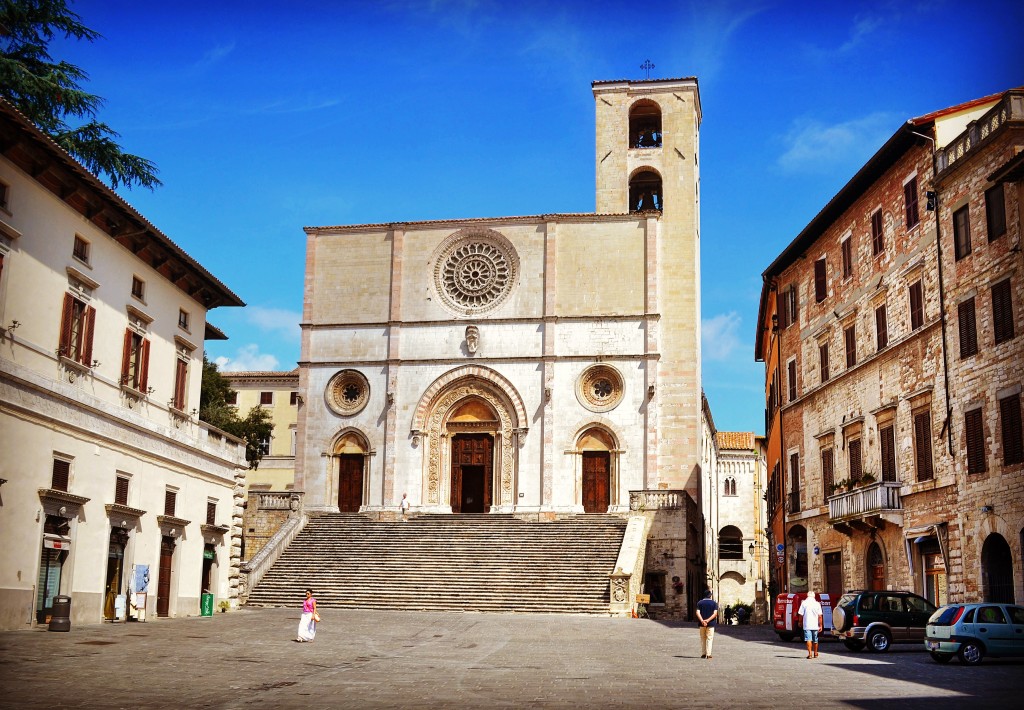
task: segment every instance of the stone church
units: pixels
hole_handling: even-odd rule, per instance
[[[686,521],[665,537],[657,559],[687,559],[699,549],[702,428],[699,237],[699,133],[701,114],[697,81],[692,78],[593,82],[596,115],[596,212],[319,227],[308,227],[295,488],[304,492],[307,512],[356,511],[384,516],[397,511],[405,494],[414,513],[511,514],[539,519],[575,514],[618,513],[662,507],[680,509]],[[648,559],[658,533],[649,530]]]

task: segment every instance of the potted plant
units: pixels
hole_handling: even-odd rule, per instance
[[[230,607],[230,600],[223,600],[219,603],[220,611],[223,613],[227,611]]]
[[[830,495],[835,495],[848,487],[848,481],[844,479],[833,482],[830,487]]]

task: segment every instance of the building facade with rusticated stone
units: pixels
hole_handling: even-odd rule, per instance
[[[1021,150],[1021,92],[1012,90],[916,118],[906,122],[765,271],[756,351],[766,363],[766,407],[779,430],[777,447],[769,447],[769,513],[784,521],[783,554],[774,560],[781,591],[799,592],[810,588],[835,594],[851,588],[911,589],[940,605],[948,600],[1020,599],[1024,497],[1021,486],[1019,396],[1022,374],[1019,168],[1008,162]]]
[[[696,79],[595,82],[597,212],[308,228],[300,386],[296,483],[308,512],[343,510],[392,515],[406,493],[415,513],[510,513],[538,517],[629,512],[632,493],[648,490],[683,491],[699,512],[701,476],[700,300],[698,158],[701,114]],[[693,519],[651,533],[659,542],[658,584],[687,573],[686,532]],[[673,605],[688,607],[682,596]]]

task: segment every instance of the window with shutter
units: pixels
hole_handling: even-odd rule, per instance
[[[71,462],[67,460],[53,458],[51,489],[67,492],[69,488],[69,482]]]
[[[923,289],[921,281],[917,281],[911,284],[909,291],[910,302],[911,330],[919,329],[924,323]]]
[[[971,253],[971,242],[968,206],[965,206],[953,213],[954,250],[955,258],[957,261],[965,257]]]
[[[787,369],[788,391],[790,402],[795,401],[797,397],[797,384],[796,361],[792,360],[788,362]]]
[[[890,425],[879,427],[882,481],[896,482],[895,432],[894,426]]]
[[[793,513],[800,512],[801,508],[800,496],[801,484],[799,457],[799,453],[793,453],[790,457],[790,473],[791,483],[790,506],[789,512]]]
[[[842,241],[841,246],[842,257],[843,275],[844,279],[851,278],[853,275],[853,259],[851,238],[847,238]]]
[[[821,381],[823,383],[827,382],[830,376],[829,367],[829,348],[828,343],[819,344],[819,358]]]
[[[881,209],[872,214],[871,220],[873,255],[876,256],[884,251],[884,239],[882,214]]]
[[[834,467],[833,450],[831,447],[821,450],[821,465],[823,492],[823,501],[833,494],[832,487],[834,483]]]
[[[216,525],[216,501],[207,501],[206,518],[206,524],[211,525]]]
[[[794,324],[798,324],[798,306],[799,302],[798,295],[799,290],[798,285],[795,283],[790,286],[789,293],[789,323]]]
[[[888,338],[886,308],[885,304],[875,308],[877,350],[881,350],[888,346]]]
[[[1010,465],[1024,463],[1024,432],[1022,432],[1022,424],[1020,398],[1019,394],[1014,394],[999,400],[1001,433],[1004,465]]]
[[[827,296],[827,284],[826,280],[827,274],[827,269],[826,260],[824,257],[815,261],[815,294],[816,302],[822,302]]]
[[[121,381],[123,385],[130,387],[140,392],[146,392],[148,385],[148,375],[149,341],[136,331],[131,328],[126,328],[123,350],[122,371]]]
[[[1003,183],[999,183],[985,192],[986,214],[988,237],[988,241],[994,241],[1006,233],[1006,215]]]
[[[972,297],[958,304],[958,319],[959,341],[960,358],[964,359],[978,353],[975,306],[974,298]]]
[[[91,366],[92,361],[93,335],[95,324],[95,309],[69,293],[65,293],[62,314],[59,348],[60,355],[86,366]]]
[[[849,467],[850,471],[849,476],[851,481],[859,481],[863,474],[862,462],[861,439],[853,439],[848,442]]]
[[[916,226],[919,222],[918,203],[917,178],[915,177],[904,185],[904,195],[906,215],[906,228],[909,230]]]
[[[165,492],[165,498],[164,515],[173,517],[175,516],[176,502],[176,498],[177,492],[168,488]]]
[[[969,474],[980,473],[987,471],[984,447],[984,434],[982,412],[981,407],[965,413],[965,427],[967,458],[967,470]]]
[[[934,476],[932,456],[932,447],[930,417],[930,412],[926,410],[913,414],[915,454],[918,481],[931,480]]]
[[[856,346],[855,325],[851,325],[844,330],[846,364],[847,368],[853,368],[856,364]]]
[[[273,405],[273,392],[267,392],[265,391],[260,393],[260,405]]]
[[[999,344],[1011,340],[1014,336],[1014,326],[1012,308],[1012,297],[1010,280],[1007,279],[992,286],[991,290],[992,296],[993,324],[995,344]]]
[[[180,411],[184,411],[186,404],[186,397],[187,373],[188,365],[187,361],[181,358],[176,358],[174,393],[174,400],[172,406]]]
[[[123,476],[116,476],[115,495],[114,503],[121,505],[128,505],[129,479]]]

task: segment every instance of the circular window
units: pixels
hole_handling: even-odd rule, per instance
[[[602,412],[611,410],[619,404],[623,397],[624,389],[622,377],[615,368],[605,365],[596,365],[584,370],[577,382],[577,398],[584,407],[593,412]]]
[[[515,284],[518,268],[518,261],[514,248],[503,236],[492,230],[462,230],[447,238],[435,254],[435,286],[441,301],[447,308],[455,313],[469,315],[481,313],[494,309],[506,299]]]
[[[367,380],[360,372],[353,370],[343,370],[334,375],[329,382],[326,391],[326,400],[329,407],[336,413],[340,415],[351,415],[357,413],[363,409],[368,401],[369,391],[369,385]]]

